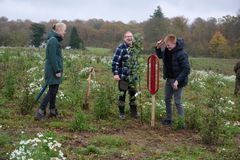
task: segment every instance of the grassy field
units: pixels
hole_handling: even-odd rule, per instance
[[[200,70],[212,71],[223,74],[228,75],[234,75],[234,70],[233,72],[234,65],[240,60],[238,59],[226,59],[208,58],[190,58],[190,63],[193,69]]]
[[[113,53],[111,49],[105,48],[100,48],[90,47],[86,47],[86,50],[90,52],[90,54],[100,56],[111,56]]]
[[[233,69],[235,64],[240,60],[238,59],[233,59],[213,58],[197,57],[199,58],[190,57],[189,59],[192,69],[197,70],[214,71],[214,72],[226,75],[234,75]],[[112,56],[113,52],[113,50],[106,48],[100,48],[89,47],[85,48],[90,52],[88,53],[92,55],[103,56]],[[145,56],[147,56],[146,54]]]
[[[11,159],[28,159],[49,160],[54,157],[59,159],[82,160],[109,160],[168,160],[172,159],[181,160],[199,160],[240,159],[240,99],[233,95],[234,85],[234,76],[228,76],[233,74],[232,69],[237,60],[231,60],[200,58],[190,58],[193,69],[190,76],[189,84],[185,89],[184,95],[185,111],[185,121],[187,129],[182,130],[178,128],[182,123],[182,119],[178,118],[174,106],[174,125],[170,127],[162,126],[159,121],[165,116],[163,96],[164,79],[160,81],[161,87],[157,94],[156,127],[150,128],[151,106],[151,96],[146,89],[145,70],[141,76],[141,96],[137,97],[139,111],[142,106],[142,120],[130,118],[128,103],[126,103],[127,116],[125,121],[119,120],[118,116],[117,101],[119,93],[117,87],[117,83],[112,80],[111,61],[112,51],[108,49],[86,47],[88,51],[64,50],[64,81],[61,85],[57,98],[57,106],[59,113],[59,117],[55,119],[47,118],[40,122],[33,120],[40,102],[35,103],[34,98],[39,92],[44,83],[43,77],[44,55],[44,50],[39,50],[24,48],[0,48],[0,160]],[[88,74],[91,67],[95,68],[95,73],[91,82],[90,107],[89,111],[82,109],[85,98]]]

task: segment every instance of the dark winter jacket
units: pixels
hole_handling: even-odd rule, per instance
[[[236,75],[236,78],[240,79],[240,61],[237,63],[236,64],[234,67],[234,71]]]
[[[176,43],[176,47],[171,51],[170,51],[166,48],[162,51],[160,47],[160,49],[156,49],[156,52],[158,57],[163,59],[163,77],[164,79],[169,78],[167,75],[167,54],[172,54],[172,68],[173,78],[178,81],[179,84],[178,87],[183,87],[187,85],[188,81],[188,76],[190,73],[190,66],[187,53],[184,50],[184,41],[182,38],[178,38]],[[168,53],[171,52],[173,53]]]
[[[134,81],[138,79],[137,75],[133,75],[133,73],[137,68],[138,67],[137,62],[131,57],[133,56],[131,52],[129,52],[129,46],[126,45],[128,44],[122,43],[117,47],[115,52],[113,56],[112,63],[112,73],[115,75],[120,75],[118,76],[122,79],[120,80],[129,80],[129,76],[131,76],[131,81]],[[132,62],[133,61],[135,62]]]
[[[52,30],[52,31],[49,32],[48,37],[47,45],[46,50],[45,69],[45,79],[47,83],[47,85],[60,84],[62,81],[62,77],[58,78],[57,76],[56,78],[56,73],[63,73],[63,59],[62,54],[60,41],[62,41],[62,40],[61,36]]]

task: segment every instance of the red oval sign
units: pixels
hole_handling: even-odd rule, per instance
[[[148,57],[147,62],[147,87],[149,91],[152,95],[156,94],[156,93],[158,90],[160,86],[159,84],[160,78],[160,62],[158,58],[154,52],[152,55]]]

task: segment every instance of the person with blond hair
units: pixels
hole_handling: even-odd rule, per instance
[[[63,58],[62,53],[61,46],[60,42],[63,40],[65,33],[66,29],[66,25],[64,23],[60,23],[60,22],[55,24],[52,28],[52,30],[48,33],[48,37],[46,50],[45,67],[45,79],[46,83],[49,87],[48,91],[41,104],[36,114],[35,120],[41,120],[45,117],[46,113],[46,108],[48,104],[49,102],[50,104],[50,110],[49,117],[56,117],[58,113],[57,110],[55,103],[56,105],[56,96],[58,91],[59,85],[60,85],[62,81],[63,71]]]
[[[178,38],[174,35],[173,34],[169,34],[163,39],[165,40],[159,39],[161,40],[157,41],[155,49],[156,49],[157,56],[162,59],[163,59],[163,78],[166,79],[165,88],[165,98],[164,98],[166,109],[166,118],[162,120],[162,124],[165,125],[172,125],[173,122],[172,117],[172,98],[174,95],[174,99],[177,110],[180,117],[180,118],[184,118],[184,108],[182,100],[183,88],[187,85],[188,81],[188,76],[190,73],[190,66],[188,58],[188,55],[184,49],[184,41],[182,38]],[[185,124],[183,124],[182,128],[185,128]]]

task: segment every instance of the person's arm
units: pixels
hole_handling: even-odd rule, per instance
[[[161,48],[162,47],[164,43],[163,40],[160,40],[156,42],[155,49],[157,55],[159,59],[163,58],[163,52]]]
[[[236,65],[234,67],[234,71],[236,75],[238,69],[240,66],[240,62],[236,63]]]
[[[119,66],[120,68],[120,63],[122,55],[122,52],[123,50],[119,48],[117,48],[113,56],[112,63],[112,72],[114,76],[115,81],[116,80],[120,80],[119,74],[118,71]]]
[[[163,57],[163,52],[161,48],[155,48],[156,54],[159,59],[162,59]]]
[[[182,70],[178,77],[175,79],[179,82],[180,82],[184,80],[186,76],[187,77],[190,73],[190,66],[187,53],[184,52],[184,53],[180,55],[179,60],[180,68],[181,66]]]

